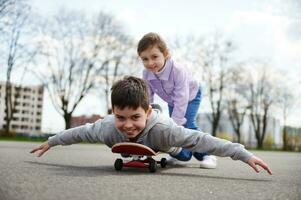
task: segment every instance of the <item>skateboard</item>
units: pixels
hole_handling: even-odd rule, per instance
[[[112,152],[121,154],[122,155],[120,156],[132,158],[131,159],[130,161],[124,161],[123,159],[119,158],[115,160],[114,166],[117,171],[121,171],[123,167],[148,168],[150,172],[156,172],[157,166],[157,164],[160,164],[162,168],[165,168],[167,164],[166,158],[161,158],[160,162],[151,157],[156,156],[159,154],[159,153],[144,145],[136,143],[126,142],[122,142],[124,143],[119,143],[115,144],[112,148]]]

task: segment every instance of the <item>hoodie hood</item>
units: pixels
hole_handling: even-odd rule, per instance
[[[161,112],[161,111],[157,109],[153,109],[151,115],[147,121],[146,124],[145,128],[139,136],[136,142],[138,143],[142,143],[143,142],[143,138],[149,133],[150,129],[152,129],[158,122],[160,118]]]

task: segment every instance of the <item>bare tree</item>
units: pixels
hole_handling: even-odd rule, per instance
[[[283,150],[288,150],[288,145],[287,128],[287,118],[294,102],[293,102],[294,100],[292,95],[287,93],[286,94],[284,93],[282,97],[281,108],[282,106],[283,124],[282,134],[283,140]]]
[[[85,96],[97,87],[97,83],[100,83],[103,79],[102,72],[114,63],[120,63],[120,57],[116,56],[115,52],[121,48],[120,44],[127,41],[128,37],[123,32],[122,27],[111,15],[101,12],[97,16],[92,19],[88,19],[85,15],[78,12],[60,10],[58,14],[54,16],[53,21],[48,23],[48,28],[44,29],[44,33],[41,37],[40,43],[42,51],[39,61],[44,60],[43,67],[36,73],[45,86],[49,94],[55,109],[64,117],[66,129],[70,128],[70,121],[74,111]]]
[[[246,99],[245,92],[243,92],[247,90],[247,86],[245,80],[246,79],[244,75],[246,74],[246,73],[243,67],[240,64],[236,66],[231,67],[229,75],[230,75],[228,86],[227,95],[227,105],[229,118],[233,128],[237,136],[237,142],[241,144],[241,128],[243,124],[249,105]]]
[[[290,113],[294,107],[296,102],[296,98],[293,93],[289,88],[288,84],[287,83],[283,83],[281,88],[279,88],[277,93],[279,100],[277,105],[278,105],[282,112],[283,124],[282,132],[283,144],[283,150],[288,150],[288,132],[287,127],[288,129],[287,120],[287,119]],[[289,79],[284,79],[287,80]]]
[[[209,100],[211,107],[211,113],[208,117],[212,124],[212,129],[211,134],[216,137],[216,134],[221,116],[225,109],[226,105],[224,97],[225,95],[225,89],[227,80],[228,70],[227,72],[228,63],[230,60],[230,55],[234,49],[232,42],[228,41],[219,41],[216,39],[206,47],[205,48],[205,53],[203,58],[204,62],[203,71],[203,78],[206,82],[208,87],[208,92]]]
[[[248,99],[250,104],[250,116],[252,124],[254,129],[255,135],[257,142],[257,148],[263,148],[263,142],[265,138],[267,129],[268,122],[268,118],[270,115],[270,111],[273,104],[276,100],[275,89],[271,80],[271,72],[268,72],[268,68],[269,66],[263,63],[252,63],[249,67],[256,70],[249,74],[249,95]]]
[[[110,114],[112,110],[111,105],[111,100],[110,96],[111,92],[110,90],[113,84],[119,79],[123,76],[128,75],[135,75],[139,76],[141,73],[139,75],[139,68],[137,62],[137,56],[133,54],[134,53],[130,51],[130,49],[134,49],[133,44],[129,43],[124,44],[126,45],[120,45],[120,51],[116,52],[116,57],[113,62],[111,62],[107,65],[106,65],[104,69],[101,73],[103,81],[101,83],[100,87],[103,91],[105,95],[105,101],[107,113]],[[125,58],[125,54],[126,56],[128,58]]]
[[[26,1],[0,1],[1,21],[4,23],[1,23],[3,33],[0,39],[2,44],[0,62],[4,66],[4,70],[6,74],[5,87],[5,119],[6,123],[5,128],[7,134],[9,134],[11,121],[16,111],[15,107],[16,101],[19,96],[18,92],[19,90],[17,86],[13,92],[12,79],[12,74],[15,69],[21,66],[24,68],[27,63],[28,63],[29,57],[26,44],[23,39],[26,37],[26,31],[25,31],[29,21],[29,17],[30,7]]]
[[[12,6],[13,8],[16,3],[16,0],[0,0],[0,32],[3,32],[4,31],[4,27],[7,25],[9,16],[10,16],[11,13],[12,15]]]

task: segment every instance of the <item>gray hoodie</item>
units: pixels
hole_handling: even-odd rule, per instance
[[[178,154],[183,147],[193,152],[207,152],[211,155],[215,155],[225,157],[230,157],[234,160],[240,160],[246,162],[253,154],[245,149],[243,145],[214,137],[209,134],[198,131],[185,128],[182,126],[178,126],[171,118],[163,116],[160,112],[154,109],[150,117],[147,121],[145,128],[137,139],[137,143],[143,144],[151,148],[156,151],[165,152],[174,155]],[[92,124],[88,124],[63,131],[54,136],[49,138],[48,141],[50,146],[61,145],[68,145],[78,143],[83,141],[91,143],[102,142],[111,147],[117,143],[129,141],[115,126],[115,120],[114,115],[108,115],[103,119],[99,120]]]

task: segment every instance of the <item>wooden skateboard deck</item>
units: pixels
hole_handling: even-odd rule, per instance
[[[112,152],[115,153],[123,153],[133,155],[143,155],[154,156],[158,154],[155,151],[148,147],[144,145],[136,143],[125,142],[123,143],[119,143],[115,144],[112,148]]]
[[[114,145],[112,148],[112,152],[114,153],[118,153],[127,157],[131,157],[133,159],[131,160],[126,162],[125,163],[123,159],[118,158],[115,162],[114,166],[117,171],[121,170],[124,167],[144,168],[148,168],[150,172],[155,172],[157,167],[157,163],[159,163],[160,164],[162,168],[166,167],[166,160],[167,159],[163,158],[159,161],[155,161],[152,157],[158,155],[159,153],[154,151],[154,150],[144,145],[136,143],[126,142],[122,142],[124,143],[119,143]]]

